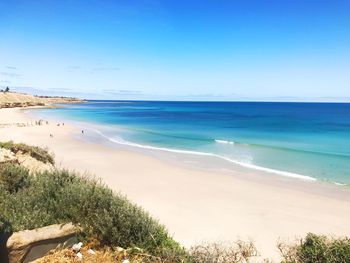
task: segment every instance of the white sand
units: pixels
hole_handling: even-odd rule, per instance
[[[117,150],[107,146],[84,142],[72,138],[76,136],[82,136],[77,128],[67,125],[58,127],[54,124],[29,127],[10,127],[0,128],[0,141],[12,140],[18,142],[47,147],[55,154],[57,163],[61,166],[83,172],[88,171],[100,178],[110,187],[127,195],[130,199],[143,207],[165,224],[175,239],[187,246],[203,241],[234,240],[241,238],[254,240],[262,256],[276,258],[277,253],[276,244],[279,238],[293,240],[297,236],[303,236],[308,232],[336,235],[350,235],[350,190],[335,186],[325,185],[315,182],[306,182],[295,179],[285,179],[275,175],[262,175],[253,170],[245,170],[237,168],[233,174],[224,174],[220,172],[207,172],[179,167],[139,153]],[[0,109],[0,123],[30,122],[29,117],[18,109]],[[55,137],[48,137],[51,132]]]

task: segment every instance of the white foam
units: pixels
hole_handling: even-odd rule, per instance
[[[346,186],[347,184],[335,182],[332,182],[336,185],[341,186]]]
[[[240,162],[223,156],[217,155],[212,155],[218,157],[227,161],[244,167],[253,169],[270,173],[277,174],[282,176],[295,178],[310,181],[316,181],[316,178],[299,174],[283,171],[273,169],[259,166],[252,164]]]
[[[108,140],[112,142],[117,143],[123,145],[131,146],[146,149],[163,151],[176,153],[187,154],[197,155],[204,156],[215,157],[229,162],[243,167],[275,174],[287,177],[295,178],[304,180],[309,181],[316,181],[316,178],[295,173],[287,172],[259,166],[252,164],[246,163],[231,159],[227,157],[212,153],[186,150],[172,149],[161,147],[156,147],[148,145],[144,145],[136,143],[128,142],[121,138],[111,138],[105,135],[97,129],[92,129],[97,133]]]
[[[234,141],[230,141],[224,140],[215,139],[215,142],[217,143],[224,144],[228,144],[233,145],[236,143]]]
[[[127,141],[121,138],[115,138],[117,137],[111,138],[105,135],[101,132],[95,129],[93,130],[108,140],[112,142],[124,145],[132,146],[146,149],[153,150],[158,150],[170,152],[179,153],[190,154],[208,156],[212,156],[212,154],[203,152],[192,151],[186,150],[172,149],[168,148],[158,147],[148,145],[144,145]]]

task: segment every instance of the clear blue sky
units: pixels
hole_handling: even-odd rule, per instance
[[[55,94],[79,94],[84,97],[95,98],[128,99],[209,99],[306,100],[330,99],[341,100],[350,96],[350,1],[326,0],[251,0],[233,1],[226,0],[170,1],[164,0],[86,1],[30,1],[0,0],[0,86],[9,86],[22,91]]]

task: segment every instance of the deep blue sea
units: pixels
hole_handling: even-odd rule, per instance
[[[89,101],[84,104],[65,105],[61,108],[39,110],[40,114],[53,117],[63,117],[73,121],[97,124],[99,134],[116,143],[125,144],[137,147],[154,148],[165,151],[173,151],[181,153],[216,156],[230,162],[260,170],[265,170],[283,175],[299,177],[306,179],[316,178],[320,180],[346,184],[350,184],[350,104],[340,103],[280,103],[258,102],[177,102],[155,101]]]

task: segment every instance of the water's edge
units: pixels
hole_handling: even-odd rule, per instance
[[[132,148],[146,150],[141,152],[146,154],[150,151],[164,152],[178,154],[184,156],[198,156],[215,158],[219,160],[225,161],[227,164],[231,164],[256,171],[262,172],[267,174],[274,175],[306,181],[317,181],[329,183],[339,186],[345,186],[346,188],[350,185],[337,182],[326,180],[324,180],[306,175],[288,172],[264,167],[242,162],[235,160],[231,159],[227,157],[212,153],[177,149],[173,148],[158,147],[149,145],[145,145],[124,140],[123,138],[115,136],[113,138],[103,133],[103,127],[100,123],[75,121],[74,120],[64,119],[67,123],[84,130],[93,132],[96,136],[85,136],[84,140],[88,141],[91,140],[96,143],[104,143],[99,139],[103,139],[113,144],[118,145],[130,147]],[[39,114],[34,109],[26,112],[34,117],[45,118],[54,121],[62,121],[62,119],[59,120],[50,116],[48,117],[41,113]],[[221,140],[216,140],[217,143],[234,144],[234,142]],[[185,160],[189,158],[184,157]],[[109,125],[104,125],[107,127]]]

